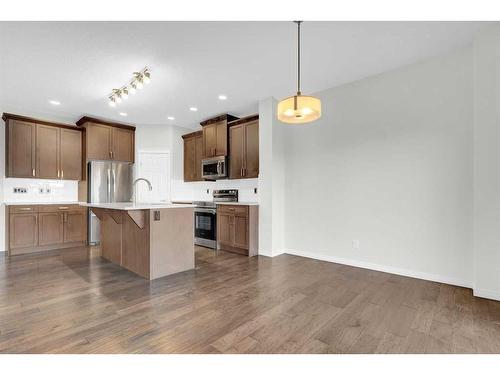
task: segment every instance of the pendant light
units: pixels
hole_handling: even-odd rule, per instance
[[[300,29],[302,21],[294,21],[297,25],[297,30],[298,34],[297,43],[298,58],[297,67],[297,91],[296,95],[287,98],[280,101],[277,108],[277,116],[280,121],[291,124],[305,124],[316,120],[321,117],[321,100],[315,97],[302,95],[300,84],[300,59],[301,55],[300,46]]]

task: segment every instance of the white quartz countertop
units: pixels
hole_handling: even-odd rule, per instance
[[[250,206],[259,205],[259,203],[257,202],[214,202],[218,205],[239,205]]]
[[[153,209],[180,208],[192,208],[195,206],[191,204],[183,204],[161,203],[142,203],[134,204],[131,202],[119,202],[117,203],[78,203],[82,206],[98,208],[112,209],[119,210],[148,210]]]
[[[8,206],[25,205],[77,205],[81,202],[75,201],[55,201],[51,202],[4,202],[4,204]]]

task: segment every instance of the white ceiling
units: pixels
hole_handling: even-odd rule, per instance
[[[289,22],[47,22],[0,22],[0,106],[32,112],[50,113],[77,121],[83,114],[138,124],[172,124],[195,129],[199,122],[214,115],[227,112],[238,116],[257,112],[258,100],[270,96],[280,98],[294,94],[296,78],[296,26]],[[302,27],[302,87],[304,93],[311,93],[403,66],[469,44],[477,30],[486,24],[479,22],[305,22]],[[113,88],[119,88],[131,78],[133,72],[146,66],[151,67],[152,83],[115,109],[108,106],[107,96]],[[218,94],[228,95],[228,101],[218,101]],[[62,104],[56,107],[48,103],[53,98]],[[199,112],[189,112],[189,106],[198,106]],[[129,117],[121,117],[118,112],[127,112]],[[166,116],[174,116],[176,121],[168,121]]]

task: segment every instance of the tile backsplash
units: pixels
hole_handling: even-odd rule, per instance
[[[6,178],[3,181],[3,202],[73,202],[78,200],[78,181],[60,180],[34,179]]]

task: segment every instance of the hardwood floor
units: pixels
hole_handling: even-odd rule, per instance
[[[40,254],[24,255],[0,260],[0,352],[9,353],[500,353],[500,303],[474,297],[468,289],[287,255],[272,258],[243,256],[200,248],[196,252],[196,269],[150,282],[100,258],[98,248],[79,248]]]

